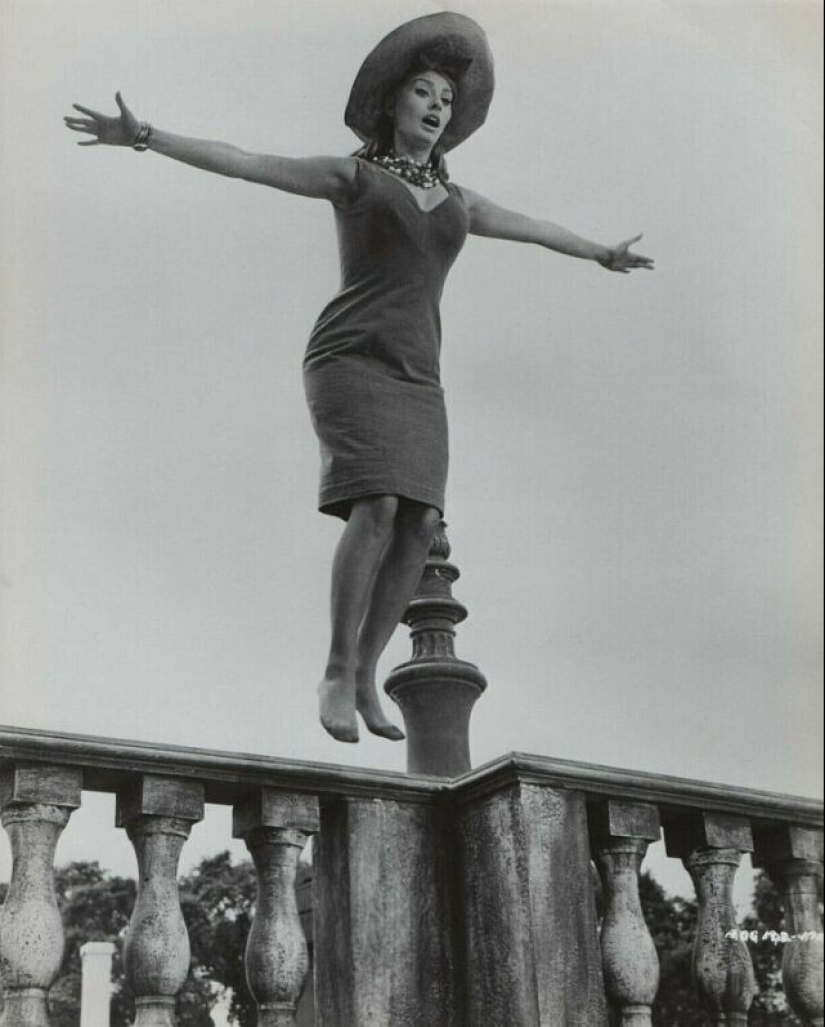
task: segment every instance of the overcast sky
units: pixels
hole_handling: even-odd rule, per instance
[[[442,371],[452,426],[447,519],[469,621],[458,630],[457,654],[480,665],[490,683],[472,718],[474,763],[515,750],[815,796],[821,787],[821,6],[813,0],[546,0],[472,0],[451,5],[486,28],[496,61],[497,87],[487,124],[450,158],[452,178],[498,202],[610,244],[641,230],[657,271],[624,276],[525,245],[470,238],[446,285]],[[0,7],[0,223],[3,469],[0,723],[403,770],[404,747],[367,736],[357,748],[338,745],[316,723],[315,684],[324,665],[329,567],[340,524],[315,512],[319,459],[301,388],[300,362],[312,322],[338,286],[337,254],[330,206],[192,170],[150,153],[79,147],[60,122],[73,101],[113,112],[118,87],[139,116],[167,129],[287,155],[351,152],[357,142],[341,121],[348,88],[365,53],[399,22],[444,8],[410,0],[178,0],[6,0]],[[108,800],[91,798],[66,831],[58,859],[89,858],[130,873],[128,843],[112,827]],[[187,859],[228,841],[225,812],[196,830]],[[409,657],[407,632],[396,633],[383,672]],[[0,879],[8,869],[8,842],[0,836]]]

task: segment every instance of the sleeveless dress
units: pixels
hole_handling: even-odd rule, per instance
[[[469,216],[458,186],[447,183],[447,197],[429,211],[422,210],[410,189],[400,179],[368,161],[354,157],[356,168],[350,197],[335,207],[342,278],[340,291],[322,311],[310,336],[303,365],[305,394],[321,452],[320,511],[347,519],[354,499],[375,494],[395,495],[433,506],[443,514],[448,458],[447,421],[439,365],[441,334],[439,304],[446,276],[466,238]]]

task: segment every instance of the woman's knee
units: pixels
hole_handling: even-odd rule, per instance
[[[436,529],[441,520],[441,514],[439,510],[427,505],[408,501],[400,504],[398,514],[398,521],[405,531],[414,536],[419,540],[427,545],[431,542]]]
[[[358,526],[377,534],[387,534],[392,530],[398,510],[399,504],[398,497],[390,495],[366,496],[353,502],[349,520],[354,520]]]

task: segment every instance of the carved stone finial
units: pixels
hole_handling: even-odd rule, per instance
[[[385,691],[400,707],[407,729],[407,772],[439,776],[454,777],[471,770],[469,747],[469,720],[474,703],[486,687],[486,679],[477,666],[457,658],[454,651],[455,626],[467,617],[467,609],[452,596],[452,585],[460,576],[457,567],[448,561],[451,552],[443,520],[436,530],[420,584],[405,613],[403,621],[410,626],[413,649],[412,658],[394,669],[386,680]]]
[[[436,528],[430,548],[429,553],[430,559],[438,559],[448,561],[451,554],[451,547],[446,534],[447,523],[441,520]]]

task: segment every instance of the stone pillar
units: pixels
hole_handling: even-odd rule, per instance
[[[111,942],[88,942],[80,948],[82,967],[81,1004],[80,1027],[110,1027],[110,1009],[112,986],[111,977],[112,959],[116,946]]]
[[[639,872],[650,841],[658,840],[661,833],[657,806],[609,800],[594,802],[589,810],[591,850],[602,881],[604,897],[604,916],[600,938],[603,970],[608,1000],[616,1016],[616,1027],[650,1027],[652,1005],[659,985],[659,961],[651,935],[643,916],[639,893]]]
[[[248,985],[259,1009],[258,1027],[295,1027],[298,1004],[308,979],[309,963],[306,939],[301,925],[295,890],[299,855],[309,836],[318,830],[318,802],[316,797],[284,793],[269,789],[263,789],[235,807],[233,814],[233,836],[244,838],[256,866],[258,887],[255,916],[248,939],[245,959]]]
[[[743,852],[754,851],[750,824],[745,818],[729,815],[696,813],[667,826],[665,836],[668,855],[681,858],[695,885],[698,902],[698,925],[693,957],[694,980],[700,1000],[714,1026],[731,1025],[747,1027],[749,1010],[756,990],[750,952],[738,936],[736,914],[732,896],[733,882]]]
[[[578,792],[519,781],[499,786],[494,792],[470,800],[461,811],[465,953],[467,1024],[489,1027],[606,1027],[608,1021],[600,957],[584,795]]]
[[[0,977],[4,990],[4,1009],[0,1024],[4,1027],[49,1027],[47,999],[48,991],[59,973],[64,951],[64,934],[54,887],[54,856],[57,842],[71,814],[81,803],[82,771],[35,765],[17,765],[0,771],[0,806],[2,823],[10,838],[12,857],[12,871],[8,892],[0,913]]]
[[[189,939],[180,906],[177,877],[180,854],[193,824],[203,818],[204,788],[199,782],[145,775],[118,796],[117,826],[124,827],[134,847],[139,869],[138,892],[124,950],[124,960],[127,982],[135,997],[136,1011],[135,1027],[175,1027],[175,997],[187,978],[190,964]]]
[[[785,943],[783,951],[782,973],[786,996],[792,1009],[803,1022],[811,1027],[823,1027],[823,964],[825,957],[823,952],[822,923],[819,911],[817,880],[823,873],[823,831],[786,825],[757,835],[754,865],[765,868],[780,893],[785,915],[786,932],[792,940]]]
[[[457,658],[454,652],[455,625],[466,619],[467,609],[452,597],[452,586],[459,576],[459,571],[449,560],[450,550],[445,531],[446,525],[442,521],[435,533],[421,581],[403,619],[410,627],[413,646],[412,659],[393,669],[385,684],[385,691],[400,707],[404,720],[407,738],[407,771],[412,774],[456,777],[470,770],[469,721],[474,703],[486,687],[486,679],[476,666]]]
[[[454,848],[445,811],[427,802],[403,802],[390,799],[342,798],[321,805],[321,832],[316,842],[314,865],[315,909],[314,944],[317,1023],[326,1027],[455,1027],[464,1020],[454,985],[453,928],[455,892],[453,869]],[[473,1021],[488,1027],[490,1021]]]

